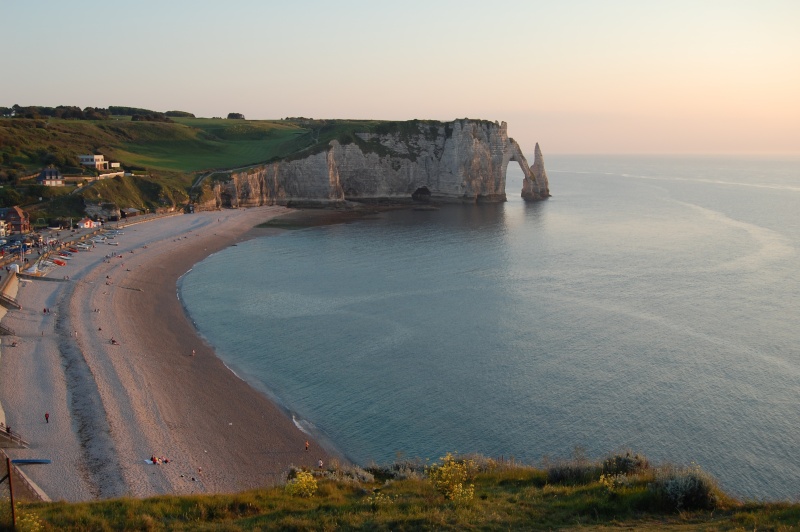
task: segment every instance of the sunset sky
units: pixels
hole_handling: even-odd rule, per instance
[[[23,105],[133,106],[157,110],[183,110],[207,117],[239,112],[254,120],[301,116],[320,118],[429,119],[479,118],[509,122],[509,133],[529,152],[537,140],[546,153],[765,153],[800,154],[800,0],[546,1],[380,1],[142,0],[135,2],[1,0],[0,106]]]

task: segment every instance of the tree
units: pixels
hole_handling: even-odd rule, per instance
[[[168,117],[176,117],[195,118],[195,115],[191,113],[183,111],[179,111],[176,110],[172,111],[168,111],[164,114]]]
[[[245,119],[245,117],[243,114],[239,113],[229,113],[227,116],[228,119]]]

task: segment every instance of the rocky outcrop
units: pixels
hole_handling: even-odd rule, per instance
[[[422,121],[385,123],[376,131],[355,133],[345,141],[333,140],[320,152],[250,168],[245,171],[231,172],[229,181],[217,182],[213,190],[215,204],[219,207],[255,206],[270,204],[292,205],[313,204],[331,205],[347,201],[368,202],[405,202],[413,199],[448,202],[506,201],[505,182],[507,166],[512,161],[519,163],[526,177],[522,196],[527,200],[541,200],[549,196],[549,187],[538,144],[533,168],[529,168],[518,144],[507,136],[507,124],[464,119],[446,123]]]
[[[522,198],[526,200],[536,200],[550,196],[549,189],[549,184],[544,165],[542,153],[538,143],[535,144],[534,163],[530,168],[530,172],[526,173],[521,194]],[[524,158],[521,166],[524,168],[528,165]]]
[[[120,209],[115,203],[105,202],[95,203],[84,201],[85,211],[86,215],[91,218],[96,219],[98,218],[104,220],[118,220],[120,217]]]

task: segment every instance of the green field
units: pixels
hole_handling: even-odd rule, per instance
[[[133,122],[123,117],[102,121],[0,119],[0,150],[8,154],[0,168],[7,171],[14,168],[21,174],[34,172],[46,164],[49,153],[56,166],[79,171],[76,160],[78,154],[101,152],[110,160],[119,161],[125,166],[158,169],[189,174],[198,171],[232,168],[255,164],[282,157],[312,143],[310,131],[289,122],[178,118],[173,123],[153,122]]]
[[[127,134],[133,136],[132,140],[123,142],[113,153],[116,158],[141,167],[186,172],[192,172],[227,169],[256,164],[283,157],[311,143],[309,131],[288,123],[269,121],[249,121],[218,119],[188,119],[180,118],[175,124],[129,123]]]

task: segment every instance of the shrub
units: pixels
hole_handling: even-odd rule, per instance
[[[618,454],[610,456],[603,461],[602,470],[605,475],[619,475],[617,474],[627,475],[636,474],[649,468],[649,461],[643,456],[636,454],[631,455],[629,451],[624,455]]]
[[[365,483],[373,483],[375,479],[373,474],[357,466],[351,465],[341,466],[338,461],[334,459],[328,468],[323,471],[315,471],[315,476],[343,483],[347,483],[355,485],[359,485]]]
[[[317,490],[318,487],[317,482],[312,473],[305,471],[297,471],[294,477],[288,481],[285,488],[286,492],[291,495],[309,498],[313,496]]]
[[[580,460],[572,460],[558,463],[547,468],[547,482],[555,484],[585,484],[598,480],[601,473],[601,468],[598,464]]]
[[[390,479],[395,480],[414,479],[421,480],[424,476],[426,468],[424,461],[417,459],[411,460],[401,460],[385,466],[374,465],[367,468],[367,472],[371,473],[376,478],[386,480]]]
[[[435,488],[448,499],[455,502],[466,502],[472,499],[474,495],[474,484],[468,483],[472,478],[471,471],[474,471],[475,466],[471,459],[457,459],[451,453],[447,453],[446,456],[441,458],[443,464],[430,467],[428,471],[428,475]]]
[[[384,494],[378,490],[374,490],[373,493],[366,498],[365,501],[371,508],[374,511],[378,510],[381,507],[390,505],[395,502],[395,497],[389,496]]]
[[[696,465],[687,468],[666,468],[658,471],[650,488],[657,498],[661,505],[673,510],[710,510],[717,506],[719,490],[715,480]]]
[[[620,474],[601,474],[599,481],[608,491],[610,493],[614,493],[621,488],[628,487],[632,484],[632,479],[624,474],[618,473]]]

